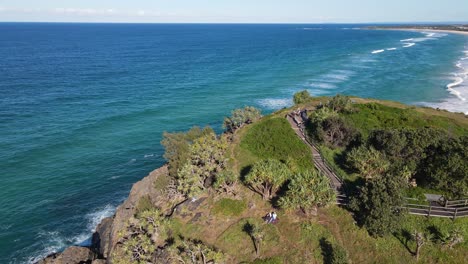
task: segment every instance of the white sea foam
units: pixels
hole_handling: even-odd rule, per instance
[[[386,50],[383,49],[379,50],[375,50],[370,53],[375,54],[381,53],[385,51]]]
[[[154,154],[146,154],[145,153],[144,158],[147,158],[154,157]]]
[[[449,111],[456,112],[462,112],[468,116],[468,86],[467,82],[468,78],[468,63],[461,58],[455,65],[459,70],[455,72],[452,81],[445,87],[451,96],[442,100],[442,101],[437,103],[431,104],[431,106],[440,108],[445,109]],[[468,52],[464,51],[465,55]]]
[[[86,233],[94,233],[96,229],[95,229],[97,226],[104,218],[112,216],[114,214],[116,207],[110,204],[108,204],[103,207],[98,208],[93,212],[90,213],[86,215],[86,219],[88,220],[88,226],[87,224],[88,232]]]
[[[36,252],[33,256],[28,259],[27,263],[35,263],[39,261],[49,255],[58,252],[68,246],[72,245],[89,246],[91,242],[91,236],[95,231],[97,226],[104,218],[109,217],[115,212],[115,207],[109,204],[105,206],[98,208],[94,211],[86,215],[85,218],[87,222],[87,228],[81,233],[75,236],[71,237],[64,236],[64,235],[57,231],[41,231],[37,234],[38,240],[42,241],[45,246],[40,252]]]
[[[275,110],[280,109],[286,107],[288,107],[292,105],[292,100],[290,99],[279,99],[267,98],[269,99],[264,99],[258,100],[258,103],[262,106],[269,109]]]
[[[403,48],[408,48],[413,46],[417,44],[415,43],[408,43],[404,45]]]
[[[399,41],[403,42],[408,42],[413,40],[413,38],[410,38],[401,40]]]
[[[332,89],[336,88],[336,85],[331,83],[319,82],[317,83],[312,83],[311,82],[310,87],[324,89]]]
[[[387,48],[387,51],[392,51],[397,50],[397,48]]]

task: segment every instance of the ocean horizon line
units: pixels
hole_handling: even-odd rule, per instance
[[[11,24],[15,23],[22,24],[158,24],[169,25],[173,24],[178,25],[184,25],[191,24],[198,25],[202,24],[213,25],[453,25],[464,24],[468,23],[468,21],[423,21],[401,22],[147,22],[115,21],[0,21],[1,24]]]

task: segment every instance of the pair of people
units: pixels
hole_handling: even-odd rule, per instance
[[[266,215],[265,220],[267,223],[267,224],[271,223],[275,223],[277,220],[277,216],[276,212],[272,211],[274,212],[270,212]]]

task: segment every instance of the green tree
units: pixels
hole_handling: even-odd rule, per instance
[[[286,165],[279,161],[274,159],[267,159],[258,162],[254,164],[251,170],[244,180],[249,185],[251,189],[263,196],[264,201],[271,198],[290,176],[291,172]]]
[[[349,262],[348,252],[341,245],[335,244],[334,246],[333,244],[333,249],[331,257],[331,264],[348,264]]]
[[[215,179],[215,176],[225,170],[227,161],[225,155],[228,145],[226,139],[223,137],[219,138],[213,133],[211,133],[194,140],[189,149],[189,156],[186,163],[178,172],[178,189],[187,196],[195,196],[209,187],[211,187]]]
[[[442,142],[437,146],[431,146],[428,150],[427,158],[423,160],[420,168],[419,177],[424,185],[429,187],[447,192],[452,199],[465,197],[468,193],[468,135],[459,139],[448,139]]]
[[[363,225],[372,236],[383,236],[397,229],[402,219],[403,212],[401,208],[404,203],[404,199],[402,195],[402,191],[405,185],[401,177],[394,177],[391,175],[386,175],[382,177],[366,181],[365,185],[359,188],[359,193],[352,197],[349,205],[350,209],[355,212],[355,216],[360,224]]]
[[[427,233],[423,232],[419,232],[416,230],[415,230],[412,235],[413,238],[416,244],[416,248],[415,253],[416,261],[419,261],[420,253],[423,246],[431,241],[431,235]]]
[[[329,179],[316,171],[305,171],[307,172],[300,173],[293,176],[288,186],[288,190],[285,196],[281,197],[279,201],[280,206],[287,209],[300,209],[307,214],[317,207],[322,207],[330,204],[336,201],[336,194],[331,188]]]
[[[173,177],[177,177],[177,171],[186,163],[188,159],[190,154],[189,149],[194,140],[208,134],[213,134],[214,132],[212,128],[208,127],[202,129],[198,127],[192,127],[189,131],[185,132],[179,132],[173,133],[163,132],[163,138],[161,143],[165,148],[164,158],[167,160],[169,168],[169,174]]]
[[[244,227],[244,231],[250,236],[253,242],[257,258],[259,256],[260,256],[261,245],[262,245],[264,237],[264,231],[261,227],[261,226],[255,223],[253,223],[247,222]]]
[[[296,105],[308,102],[312,97],[308,91],[306,90],[302,90],[304,91],[296,92],[294,95],[293,100]]]
[[[314,139],[328,144],[335,147],[345,147],[359,136],[359,132],[351,126],[340,116],[338,112],[331,108],[326,107],[322,107],[315,111],[311,116],[308,126],[309,135]]]
[[[375,130],[370,133],[368,140],[368,144],[384,154],[392,165],[392,170],[397,171],[405,172],[412,176],[416,173],[421,161],[425,159],[427,154],[427,148],[432,145],[436,146],[448,136],[443,132],[441,130],[424,127],[425,128],[411,129],[406,128],[400,129]]]
[[[366,146],[362,146],[353,149],[347,153],[346,159],[349,166],[354,169],[358,171],[364,178],[369,179],[375,178],[383,175],[389,168],[390,164],[383,154],[372,147],[368,148]]]
[[[113,262],[118,264],[141,263],[147,263],[152,261],[153,254],[158,246],[164,245],[167,238],[167,230],[168,222],[159,209],[153,208],[141,212],[134,218],[130,218],[125,228],[118,233],[119,240],[112,256]]]
[[[322,107],[313,112],[311,116],[311,122],[314,124],[318,125],[322,123],[325,120],[332,117],[338,117],[339,115],[337,112],[331,109],[326,107]]]
[[[331,145],[335,147],[345,147],[358,136],[358,133],[352,126],[348,125],[342,117],[329,117],[322,122],[320,126],[322,130],[322,137],[324,141]]]
[[[341,113],[344,113],[352,111],[352,103],[349,97],[342,95],[338,94],[332,98],[326,105],[326,106],[334,111]]]
[[[223,193],[230,195],[237,195],[237,188],[238,178],[236,174],[230,170],[225,170],[216,175],[215,181],[213,186],[218,192]]]
[[[246,124],[249,124],[254,122],[262,117],[261,112],[260,110],[254,107],[250,106],[246,106],[245,108],[232,111],[231,117],[227,117],[224,119],[223,128],[228,132],[232,133]]]
[[[182,263],[202,264],[213,263],[220,263],[224,262],[225,258],[224,254],[206,245],[200,240],[187,240],[183,240],[179,248],[182,250],[182,256],[181,256],[184,261]]]

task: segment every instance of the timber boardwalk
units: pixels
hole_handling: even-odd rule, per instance
[[[343,188],[343,181],[336,174],[322,157],[317,147],[311,142],[309,140],[305,132],[305,125],[308,120],[308,118],[305,110],[291,112],[285,116],[298,137],[310,148],[313,155],[313,161],[316,168],[327,177],[330,179],[330,187],[335,190],[337,197],[336,204],[342,205],[346,205],[348,201],[348,198]],[[445,206],[429,205],[420,205],[407,202],[401,209],[407,209],[409,214],[433,217],[442,217],[455,219],[458,217],[468,217],[468,199],[463,200],[453,201],[446,201]]]

